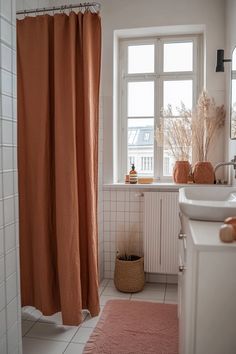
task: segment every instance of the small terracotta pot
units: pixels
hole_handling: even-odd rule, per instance
[[[173,178],[175,183],[182,183],[186,184],[188,183],[188,179],[190,171],[190,165],[188,161],[176,161],[176,162],[173,169]]]
[[[214,174],[214,170],[212,164],[209,162],[196,162],[194,166],[193,176],[194,180],[194,183],[201,184],[214,184],[214,179],[215,175]]]
[[[232,225],[234,230],[234,238],[236,241],[236,217],[229,217],[223,221],[225,222],[223,223],[227,224]]]

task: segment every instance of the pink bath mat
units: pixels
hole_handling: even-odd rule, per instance
[[[84,349],[84,354],[162,354],[178,354],[178,328],[177,305],[136,301],[122,300],[109,300],[106,305],[99,321]]]

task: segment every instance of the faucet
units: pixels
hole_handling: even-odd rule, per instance
[[[214,173],[216,173],[217,169],[222,166],[233,166],[233,167],[235,171],[235,179],[236,177],[236,154],[233,159],[229,162],[219,163],[216,165],[214,169]]]

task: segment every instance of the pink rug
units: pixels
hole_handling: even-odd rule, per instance
[[[147,302],[123,300],[109,300],[106,305],[99,321],[84,349],[84,354],[154,354],[178,354],[178,330],[177,305],[155,303]]]

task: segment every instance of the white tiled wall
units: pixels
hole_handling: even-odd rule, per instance
[[[128,240],[133,237],[134,242],[131,242],[131,250],[133,254],[143,255],[143,232],[144,210],[144,201],[143,194],[147,189],[138,188],[132,191],[132,186],[124,186],[124,190],[119,189],[115,190],[113,186],[112,190],[108,187],[104,187],[103,196],[103,223],[104,231],[103,235],[104,241],[104,277],[111,279],[114,277],[115,260],[117,250],[119,250],[119,240]],[[169,274],[146,274],[146,281],[151,282],[177,283],[177,275]]]
[[[115,260],[117,248],[119,245],[119,240],[126,239],[126,241],[131,234],[134,238],[134,252],[142,254],[143,222],[143,197],[140,196],[141,191],[137,191],[111,190],[104,190],[103,194],[104,202],[103,200],[104,214],[104,278],[113,278]]]
[[[0,354],[12,354],[21,353],[21,331],[20,308],[19,277],[19,265],[18,220],[17,158],[16,107],[16,68],[15,57],[16,45],[15,41],[16,37],[15,16],[15,0],[1,0],[0,5],[0,90]]]

